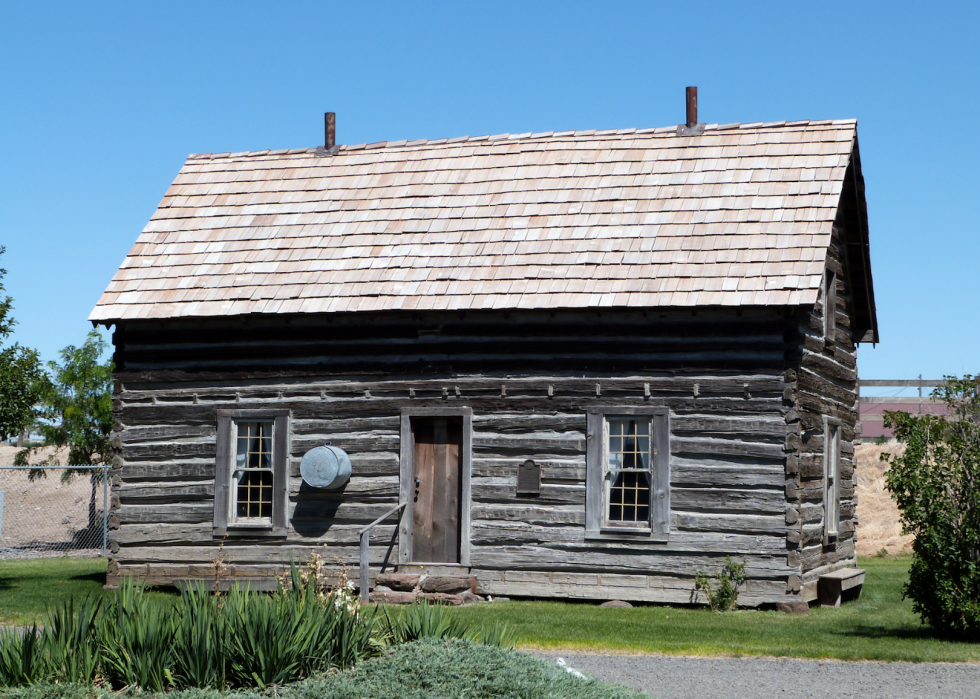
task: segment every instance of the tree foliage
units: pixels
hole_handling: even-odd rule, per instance
[[[107,344],[97,331],[90,331],[82,347],[68,346],[60,352],[62,363],[48,362],[54,379],[46,396],[45,417],[49,419],[39,427],[47,446],[69,447],[68,465],[92,465],[104,463],[110,458],[111,452],[109,437],[113,425],[112,412],[112,377],[113,365],[111,361],[99,362]]]
[[[39,414],[39,406],[47,389],[47,378],[36,351],[15,343],[11,346],[0,349],[0,439],[5,440],[26,430],[33,425]],[[5,342],[11,335],[16,322],[12,315],[13,298],[4,294],[3,278],[6,273],[6,269],[0,269],[0,343]],[[0,245],[0,256],[6,249]]]
[[[905,593],[924,622],[942,632],[980,641],[980,376],[965,375],[962,379],[947,377],[944,385],[932,392],[934,399],[943,401],[949,409],[949,415],[913,415],[902,412],[885,412],[885,426],[893,428],[894,435],[906,447],[902,455],[883,454],[881,458],[889,463],[887,486],[901,511],[904,532],[914,534],[912,566]]]

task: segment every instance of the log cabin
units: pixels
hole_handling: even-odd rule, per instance
[[[115,372],[109,587],[130,574],[156,586],[212,576],[220,545],[225,575],[261,586],[316,549],[332,564],[359,573],[360,534],[367,527],[369,586],[382,571],[472,575],[487,595],[677,603],[704,602],[693,584],[696,571],[717,572],[727,555],[747,566],[739,603],[750,606],[813,601],[821,578],[856,567],[854,449],[858,421],[857,344],[878,341],[864,187],[855,120],[834,120],[716,125],[696,122],[663,128],[559,132],[337,145],[329,113],[324,147],[190,155],[89,318],[113,330]]]

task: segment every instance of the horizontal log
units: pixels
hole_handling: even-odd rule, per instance
[[[214,536],[212,524],[208,522],[203,524],[125,524],[113,533],[112,539],[122,545],[146,545],[151,544],[187,546],[196,544],[217,546],[223,538]],[[331,524],[324,532],[314,537],[307,537],[291,528],[285,538],[275,540],[277,546],[280,542],[291,545],[317,546],[339,544],[350,546],[358,545],[362,524]],[[386,545],[392,541],[395,535],[396,524],[378,524],[369,534],[371,545]],[[261,537],[250,537],[247,531],[231,531],[225,541],[238,545],[269,545],[269,540]],[[329,551],[321,551],[329,558]]]
[[[601,547],[594,543],[587,547],[570,544],[474,547],[471,553],[471,567],[504,570],[517,569],[590,572],[659,574],[692,576],[698,570],[714,570],[723,564],[724,554],[675,554],[645,553],[634,545],[621,544],[603,541]],[[788,576],[797,570],[786,566],[786,554],[770,555],[751,554],[744,556],[747,576],[758,578],[776,578]]]
[[[516,493],[516,473],[513,478],[473,478],[471,482],[472,498],[474,502],[503,502],[510,501],[519,502]],[[536,502],[554,504],[575,504],[584,505],[585,499],[585,486],[583,482],[576,484],[542,484],[539,495],[535,498]]]
[[[180,439],[214,437],[216,430],[214,426],[206,425],[194,425],[190,426],[180,425],[162,425],[158,426],[126,428],[116,435],[123,444],[132,445],[142,442],[165,442]]]
[[[124,483],[113,488],[113,492],[119,496],[123,502],[129,502],[141,500],[167,500],[175,502],[182,502],[214,498],[214,481],[202,482],[187,482],[167,480],[165,481],[135,484],[131,483]]]
[[[672,530],[687,531],[716,532],[782,534],[786,531],[785,517],[776,515],[741,515],[679,512],[672,512],[671,517]]]
[[[506,435],[474,431],[472,442],[475,455],[490,453],[499,454],[518,452],[532,457],[538,453],[556,454],[584,454],[586,441],[582,432],[557,433],[553,432],[533,432],[516,435]]]
[[[125,504],[112,514],[118,518],[121,524],[136,523],[200,523],[213,521],[213,503],[194,503],[190,504],[144,505]]]
[[[534,525],[584,525],[585,520],[584,509],[581,505],[553,505],[510,503],[506,504],[474,502],[471,507],[471,519],[490,520],[519,521]]]
[[[653,551],[660,553],[716,553],[741,554],[778,553],[786,549],[785,535],[753,535],[711,532],[672,532],[666,541],[637,541],[630,544],[637,556],[648,555]],[[536,544],[547,546],[562,544],[590,547],[584,527],[572,527],[538,526],[520,522],[507,522],[488,520],[474,520],[472,525],[471,542],[474,551],[483,546],[500,546]],[[604,542],[599,542],[600,549]]]
[[[758,442],[762,441],[781,443],[788,429],[784,420],[780,417],[772,417],[768,419],[757,419],[750,417],[732,417],[708,415],[684,415],[671,418],[670,424],[671,432],[678,436],[690,433],[706,436],[723,435],[742,438],[749,437],[749,441]]]
[[[670,445],[671,453],[681,455],[699,455],[708,454],[743,458],[776,461],[782,462],[785,456],[783,444],[770,444],[720,439],[696,438],[680,438],[672,437]]]
[[[216,451],[216,442],[213,438],[206,441],[174,441],[153,443],[123,444],[122,454],[125,459],[134,461],[149,460],[180,460],[192,458],[214,458]]]
[[[675,511],[729,513],[741,513],[763,515],[782,515],[785,507],[786,497],[783,492],[772,490],[731,490],[708,488],[671,488],[671,508]]]
[[[691,578],[678,578],[668,582],[668,578],[657,578],[658,582],[652,582],[646,587],[597,584],[591,585],[560,583],[536,583],[500,581],[482,582],[478,571],[474,571],[478,580],[478,592],[494,596],[603,600],[615,599],[633,602],[648,602],[666,604],[706,604],[702,593],[698,593]],[[796,599],[787,593],[785,581],[749,580],[740,591],[738,601],[740,607],[753,607]]]
[[[196,460],[176,463],[155,463],[151,462],[131,463],[125,463],[121,471],[123,478],[129,481],[144,481],[164,479],[171,480],[214,479],[215,465],[214,460]]]
[[[785,482],[784,469],[781,465],[772,466],[742,463],[732,464],[718,462],[705,465],[697,461],[689,459],[673,458],[670,465],[670,478],[672,486],[679,487],[740,488],[782,488]]]

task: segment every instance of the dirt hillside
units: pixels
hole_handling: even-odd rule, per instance
[[[890,556],[910,549],[912,536],[902,535],[899,510],[885,488],[885,473],[888,465],[878,459],[883,452],[900,453],[902,448],[893,440],[884,445],[870,444],[856,445],[857,467],[856,489],[858,498],[857,510],[858,518],[856,549],[859,556],[871,556],[885,549]]]

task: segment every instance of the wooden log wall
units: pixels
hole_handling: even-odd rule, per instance
[[[849,269],[842,251],[847,241],[843,217],[839,217],[827,258],[827,268],[836,273],[836,309],[825,309],[823,295],[811,312],[802,315],[799,331],[802,355],[795,388],[798,396],[798,407],[791,416],[791,426],[796,427],[798,451],[790,459],[798,477],[788,487],[787,522],[792,522],[791,542],[799,547],[790,553],[790,563],[800,565],[803,596],[808,600],[816,598],[817,580],[821,574],[840,568],[856,565],[855,536],[856,523],[855,460],[854,446],[859,417],[857,373],[857,349],[854,338],[852,292]],[[824,466],[824,430],[823,419],[824,415],[841,420],[840,511],[839,537],[824,545],[824,520],[826,513],[823,490]],[[836,333],[832,341],[824,338],[824,312],[836,313]]]
[[[794,526],[788,526],[787,492],[798,495],[800,452],[796,398],[811,386],[805,370],[799,369],[798,315],[778,309],[722,311],[435,314],[209,323],[129,323],[116,331],[115,448],[111,524],[110,584],[131,573],[161,585],[189,577],[212,577],[220,541],[212,535],[216,409],[287,408],[291,411],[289,529],[285,538],[228,535],[221,548],[225,576],[267,578],[325,545],[328,563],[347,566],[356,580],[358,529],[398,503],[399,412],[406,407],[469,406],[473,412],[471,564],[483,590],[492,594],[686,602],[699,601],[692,588],[695,571],[717,572],[727,554],[746,561],[750,580],[740,600],[751,605],[799,597],[801,569]],[[587,540],[584,529],[586,410],[598,405],[661,405],[670,408],[671,534],[667,543]],[[354,472],[343,492],[320,492],[301,483],[298,464],[306,451],[327,441],[349,452]],[[516,497],[517,466],[531,458],[543,467],[540,498]],[[395,521],[374,529],[371,551],[373,576],[387,554],[394,564]]]

